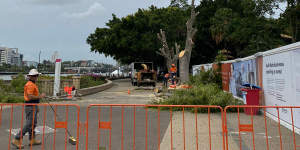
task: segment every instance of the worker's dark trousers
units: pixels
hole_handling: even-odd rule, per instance
[[[164,86],[167,87],[168,85],[168,78],[165,78],[164,76]]]
[[[171,73],[172,86],[173,85],[175,84],[176,73]]]
[[[34,130],[36,126],[37,122],[37,116],[38,110],[38,106],[28,105],[25,106],[26,121],[25,125],[22,130],[22,134],[21,131],[16,135],[15,139],[19,139],[18,140],[24,136],[28,131],[29,134],[29,140],[30,140],[35,137],[35,133]],[[32,129],[33,127],[33,131],[32,133]],[[33,120],[34,118],[34,122]]]

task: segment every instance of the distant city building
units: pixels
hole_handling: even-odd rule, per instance
[[[13,65],[22,66],[23,56],[22,54],[19,54],[17,50],[12,52],[14,53],[13,54],[11,58],[11,64]]]
[[[87,67],[88,66],[88,62],[84,60],[83,60],[81,61],[80,62],[80,67]]]
[[[22,65],[23,57],[23,55],[18,52],[18,48],[14,48],[0,47],[0,61],[1,65],[6,64],[20,66]]]
[[[38,62],[32,61],[23,61],[23,65],[28,67],[32,67],[32,66],[36,68],[38,67]]]
[[[87,62],[87,66],[92,67],[96,65],[96,62],[93,60],[88,60]]]
[[[59,57],[58,51],[55,51],[51,58],[51,62],[55,62],[56,60],[56,59],[60,58]]]
[[[70,61],[64,61],[63,63],[62,61],[62,66],[65,67],[72,67],[71,64],[72,66],[72,62]]]

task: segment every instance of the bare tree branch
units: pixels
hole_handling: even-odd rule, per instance
[[[182,82],[187,82],[189,79],[189,66],[191,55],[192,49],[194,44],[193,39],[197,31],[197,29],[192,26],[194,25],[197,15],[199,15],[199,12],[195,12],[195,3],[194,5],[195,0],[192,0],[191,9],[191,15],[187,22],[186,21],[186,26],[187,32],[185,46],[185,52],[184,56],[179,59],[180,67],[180,78]]]
[[[191,35],[193,37],[194,37],[197,31],[197,29],[194,29],[190,32],[192,32]]]
[[[161,49],[162,49],[161,47],[159,52],[157,50],[156,53],[158,54],[165,57],[166,56],[168,55],[162,50]]]
[[[199,15],[199,12],[195,12],[195,3],[194,5],[195,0],[192,0],[191,9],[191,15],[189,19],[187,20],[186,25],[187,32],[186,33],[185,53],[183,57],[179,58],[180,48],[180,44],[179,46],[176,42],[175,45],[175,52],[173,47],[170,49],[167,42],[166,38],[165,33],[162,29],[160,29],[160,33],[157,34],[160,41],[162,45],[162,48],[160,48],[158,54],[159,54],[166,58],[167,64],[168,69],[172,63],[177,63],[175,62],[179,59],[180,64],[180,77],[183,82],[184,82],[188,81],[189,77],[189,66],[192,48],[194,44],[193,39],[197,31],[197,29],[193,27],[195,21],[197,16]]]
[[[165,34],[165,30],[164,32],[161,28],[160,31],[161,32],[157,34],[157,36],[160,41],[162,45],[162,48],[159,49],[159,52],[156,53],[162,56],[166,59],[167,63],[167,68],[168,68],[172,65],[170,64],[176,63],[177,59],[178,61],[178,56],[177,56],[178,54],[177,49],[179,49],[177,43],[175,45],[175,53],[174,51],[174,47],[169,48],[168,45]]]
[[[175,41],[175,45],[176,55],[179,54],[180,50],[180,45],[178,45]]]

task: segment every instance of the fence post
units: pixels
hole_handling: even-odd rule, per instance
[[[73,87],[74,85],[76,89],[80,89],[80,76],[74,76],[72,77]]]

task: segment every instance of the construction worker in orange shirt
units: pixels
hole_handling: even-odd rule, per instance
[[[37,79],[40,74],[36,69],[31,69],[28,75],[29,81],[25,84],[24,89],[24,95],[25,103],[29,105],[26,105],[25,107],[26,119],[26,123],[22,130],[22,132],[20,131],[12,142],[12,145],[16,146],[18,148],[24,148],[24,146],[22,143],[22,139],[24,135],[28,132],[29,133],[29,137],[30,145],[40,145],[41,141],[36,140],[35,137],[35,131],[34,131],[37,124],[37,114],[39,110],[38,106],[37,105],[40,101],[43,97],[44,99],[45,95],[44,93],[40,94],[38,88],[36,84]]]
[[[174,83],[176,76],[177,72],[177,68],[176,68],[175,64],[172,64],[170,69],[170,73],[171,77],[170,75],[172,81],[172,85],[174,85]]]

